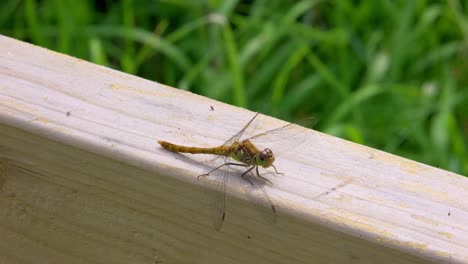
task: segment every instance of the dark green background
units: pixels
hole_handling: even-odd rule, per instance
[[[293,121],[302,117],[313,116],[318,120],[315,129],[402,156],[466,175],[468,174],[467,140],[468,136],[468,2],[452,0],[442,1],[405,0],[361,1],[200,1],[169,0],[165,1],[17,0],[0,0],[0,33],[178,88],[188,90],[219,100]]]

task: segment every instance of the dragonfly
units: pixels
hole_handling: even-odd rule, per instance
[[[241,167],[245,168],[244,172],[239,176],[249,182],[252,186],[261,190],[261,199],[267,203],[270,208],[275,220],[277,212],[276,207],[264,187],[265,182],[271,184],[273,183],[259,172],[259,168],[273,168],[275,174],[280,175],[284,175],[284,173],[278,171],[274,164],[275,158],[273,151],[269,148],[260,149],[254,142],[265,140],[265,142],[272,143],[279,140],[290,139],[288,144],[282,144],[289,149],[293,147],[292,142],[298,144],[303,141],[297,137],[305,131],[305,129],[299,129],[291,123],[285,125],[244,139],[241,139],[247,130],[258,117],[260,113],[256,113],[253,117],[239,132],[234,135],[223,144],[216,147],[195,147],[179,145],[160,140],[158,142],[161,147],[170,151],[179,153],[202,154],[210,154],[220,156],[211,163],[221,163],[221,165],[217,166],[206,173],[197,176],[198,179],[205,177],[223,168],[222,178],[218,185],[217,190],[222,196],[219,208],[218,220],[215,224],[215,229],[220,230],[223,223],[226,217],[226,192],[229,175],[229,167]]]

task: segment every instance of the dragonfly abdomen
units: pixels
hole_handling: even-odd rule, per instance
[[[222,146],[210,148],[192,147],[178,145],[174,144],[164,141],[158,141],[159,144],[164,148],[171,151],[176,152],[184,153],[199,154],[207,154],[220,155],[224,155],[224,156],[228,155],[229,151],[230,150],[228,146]]]

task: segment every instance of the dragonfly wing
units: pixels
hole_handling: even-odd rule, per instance
[[[215,213],[214,220],[215,218],[214,226],[217,231],[220,231],[224,222],[226,214],[226,200],[227,196],[226,195],[228,183],[229,169],[230,165],[224,165],[221,172],[221,177],[217,190],[217,194],[218,198],[214,201],[216,202],[215,209]],[[226,157],[223,162],[227,163],[230,160]]]
[[[293,123],[289,123],[280,127],[269,130],[255,135],[249,138],[249,140],[262,141],[277,141],[284,140],[285,137],[298,135],[303,133],[308,130],[305,128],[312,126],[314,122],[314,118],[309,118],[299,122],[304,126],[300,126]]]
[[[267,222],[271,222],[276,223],[277,216],[276,207],[273,202],[271,198],[265,188],[266,181],[257,176],[253,169],[252,172],[249,174],[250,180],[253,185],[253,189],[256,194],[254,199],[255,204],[260,207],[260,212],[263,212],[267,218]]]
[[[225,210],[226,206],[226,196],[228,181],[230,162],[230,158],[224,156],[220,156],[208,162],[210,169],[207,173],[200,175],[204,177],[202,178],[209,177],[213,179],[213,180],[209,182],[214,182],[215,191],[210,199],[210,209],[211,217],[213,221],[213,225],[216,230],[219,231],[221,230],[226,214]]]
[[[258,111],[251,120],[245,125],[244,126],[239,132],[234,135],[223,144],[223,146],[229,146],[234,142],[238,141],[241,138],[248,128],[252,128],[251,127],[252,122],[256,119],[259,114]]]
[[[270,148],[276,155],[284,153],[292,149],[296,146],[304,142],[304,140],[307,134],[307,129],[298,125],[290,123],[283,126],[252,136],[249,140],[259,147],[262,148]],[[311,118],[307,122],[312,123]]]

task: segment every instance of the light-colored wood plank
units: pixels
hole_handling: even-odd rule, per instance
[[[210,157],[174,154],[160,148],[155,140],[161,139],[186,144],[217,145],[236,132],[253,116],[251,112],[59,54],[5,37],[0,38],[0,260],[11,263],[340,263],[468,263],[468,179],[458,175],[313,131],[307,131],[304,142],[276,160],[275,164],[286,175],[268,178],[274,183],[266,189],[279,210],[276,224],[269,220],[268,213],[252,203],[255,192],[241,179],[231,177],[226,221],[220,233],[213,228],[212,181],[199,181],[195,177],[207,169],[202,163]],[[261,130],[282,125],[281,121],[264,116]]]

